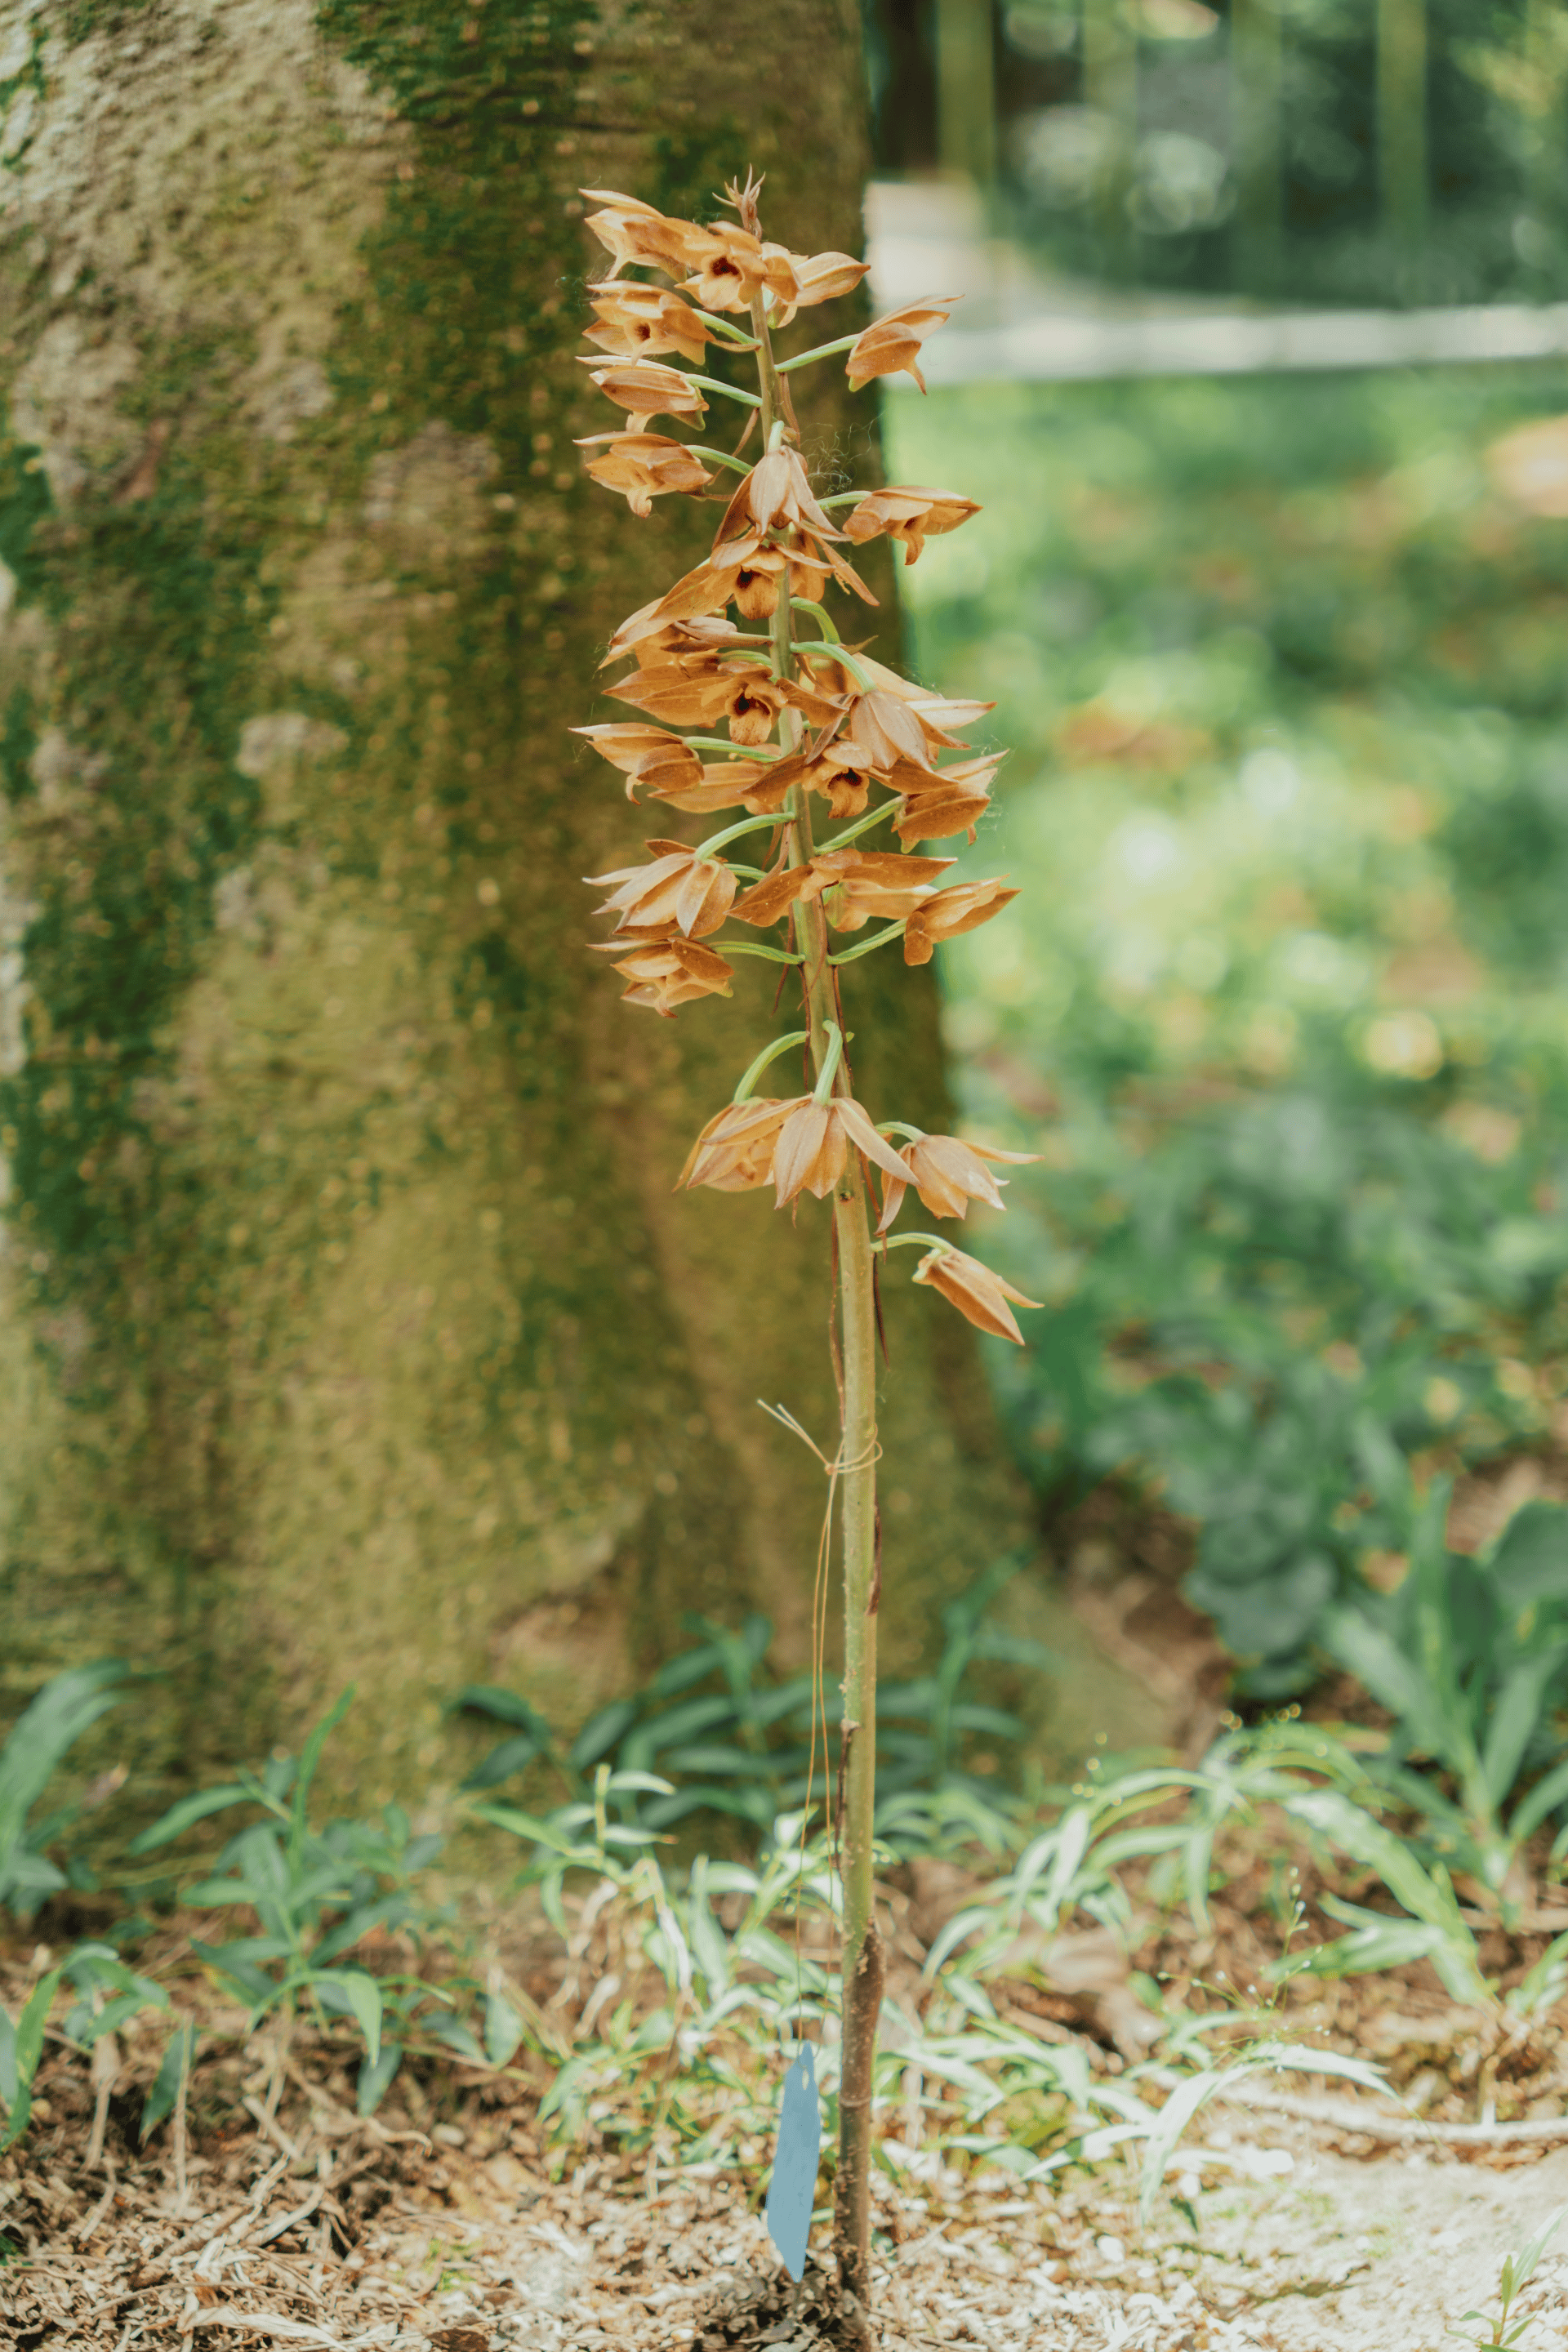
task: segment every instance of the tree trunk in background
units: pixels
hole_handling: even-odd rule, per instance
[[[795,247],[855,247],[866,156],[853,0],[691,1],[610,20],[517,0],[81,0],[0,14],[0,380],[10,424],[0,451],[0,752],[7,797],[3,1130],[12,1184],[4,1371],[6,1711],[60,1664],[114,1651],[166,1670],[158,1693],[115,1733],[143,1792],[297,1729],[352,1678],[361,1696],[338,1746],[363,1794],[450,1780],[440,1709],[466,1679],[504,1680],[573,1717],[679,1643],[680,1612],[765,1607],[800,1654],[825,1487],[819,1469],[752,1402],[783,1400],[831,1452],[826,1213],[670,1192],[689,1139],[764,1036],[775,973],[746,961],[731,1005],[696,1006],[671,1024],[624,1007],[588,937],[586,875],[623,862],[652,825],[563,729],[596,715],[595,663],[613,624],[698,556],[712,513],[672,499],[647,524],[582,479],[572,437],[616,421],[574,364],[589,247],[578,184],[620,186],[684,214],[751,161],[768,173],[764,220]],[[888,1286],[886,1640],[897,1672],[924,1647],[938,1601],[1018,1537],[1021,1517],[964,1326],[898,1279]],[[942,1119],[934,989],[856,973],[876,1016],[857,1064],[877,1114]],[[817,467],[864,458],[873,413],[837,382],[807,427]],[[887,567],[880,653],[896,652]]]

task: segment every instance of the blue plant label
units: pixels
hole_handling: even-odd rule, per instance
[[[785,2076],[773,2165],[764,2213],[770,2236],[792,2278],[798,2283],[803,2276],[816,2193],[822,2133],[813,2044],[802,2042]]]

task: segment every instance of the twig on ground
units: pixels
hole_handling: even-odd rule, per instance
[[[284,2132],[278,2123],[274,2113],[269,2111],[253,2095],[245,2094],[242,2104],[265,2136],[292,2162],[300,2161],[300,2149]]]
[[[110,2097],[120,2073],[121,2054],[117,2038],[111,2032],[100,2036],[93,2045],[90,2072],[96,2095],[93,2120],[83,2162],[89,2170],[95,2169],[104,2161],[104,2142]]]
[[[1240,2108],[1272,2112],[1342,2132],[1352,2132],[1390,2143],[1416,2143],[1436,2139],[1452,2145],[1475,2146],[1542,2143],[1568,2138],[1568,2116],[1492,2125],[1466,2125],[1418,2118],[1381,2116],[1349,2100],[1316,2100],[1239,2087],[1219,2094],[1225,2104]]]
[[[90,2240],[113,2201],[117,2185],[117,2173],[113,2157],[107,2158],[108,2183],[98,2201],[73,2233],[79,2244],[85,2246]]]

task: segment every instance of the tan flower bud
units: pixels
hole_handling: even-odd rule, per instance
[[[719,929],[727,918],[737,889],[736,877],[721,860],[698,858],[689,846],[664,840],[649,840],[646,845],[656,854],[652,862],[584,879],[593,887],[615,887],[598,912],[620,915],[619,931],[647,929],[673,923],[685,937],[700,937]]]
[[[675,1188],[703,1186],[725,1192],[739,1192],[761,1187],[772,1179],[774,1150],[780,1129],[794,1111],[810,1098],[804,1097],[790,1099],[759,1098],[728,1105],[705,1125],[692,1147]]]
[[[671,798],[676,792],[699,788],[703,781],[703,769],[696,755],[676,735],[659,728],[630,722],[608,722],[569,730],[590,742],[594,749],[628,777],[626,798],[635,800],[639,783],[660,798]]]
[[[922,341],[947,320],[957,296],[903,306],[876,320],[858,336],[847,356],[847,373],[851,389],[858,390],[873,378],[907,371],[924,393],[926,385],[918,362]]]
[[[591,436],[578,440],[575,446],[584,448],[598,447],[601,453],[585,460],[587,473],[598,484],[624,494],[633,513],[645,518],[650,513],[652,498],[670,493],[694,493],[707,487],[713,478],[682,444],[661,436],[631,431]]]
[[[1023,1336],[1006,1301],[1035,1309],[1044,1305],[1029,1299],[982,1263],[955,1249],[944,1248],[930,1252],[916,1268],[912,1280],[938,1289],[971,1323],[984,1331],[1023,1345]]]
[[[850,509],[846,520],[846,535],[855,543],[864,543],[883,533],[903,542],[906,565],[917,561],[927,536],[950,532],[981,510],[976,502],[945,491],[897,485],[874,491]]]
[[[729,995],[734,971],[719,953],[680,935],[633,945],[628,954],[624,942],[601,942],[601,950],[621,957],[616,970],[628,983],[622,1001],[656,1011],[664,1017],[671,1017],[678,1005],[710,994]]]
[[[700,390],[683,373],[655,361],[596,362],[583,362],[590,367],[593,383],[616,404],[641,420],[660,413],[691,420],[706,414],[707,405]]]
[[[988,1164],[1035,1164],[1041,1155],[1005,1151],[952,1137],[923,1135],[903,1148],[900,1156],[908,1171],[907,1181],[889,1181],[883,1187],[883,1207],[878,1231],[885,1234],[898,1214],[909,1182],[913,1182],[923,1205],[935,1215],[965,1218],[970,1199],[980,1199],[999,1210],[1005,1207],[998,1187],[1008,1180],[992,1178]]]
[[[903,939],[904,960],[910,966],[931,961],[936,944],[984,925],[1019,895],[1016,889],[1007,887],[1000,877],[953,886],[932,896],[910,917]]]

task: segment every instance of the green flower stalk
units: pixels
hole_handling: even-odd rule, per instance
[[[898,1151],[855,1096],[839,974],[856,957],[898,941],[910,966],[929,961],[938,942],[993,919],[1017,895],[998,879],[947,884],[950,859],[915,854],[921,844],[968,835],[986,810],[996,758],[948,758],[970,750],[954,731],[990,708],[931,695],[844,642],[825,601],[831,591],[876,603],[844,551],[886,534],[902,542],[907,562],[979,509],[952,491],[899,485],[817,500],[803,457],[789,379],[812,362],[844,354],[852,389],[903,369],[920,382],[919,350],[952,305],[921,303],[781,362],[773,344],[799,311],[853,291],[866,266],[842,254],[800,256],[763,237],[758,182],[726,189],[736,220],[706,226],[669,219],[634,197],[596,190],[587,226],[614,257],[607,278],[591,289],[594,382],[628,415],[625,430],[586,439],[588,472],[645,516],[656,496],[709,492],[708,461],[740,469],[706,561],[620,626],[611,649],[631,665],[608,692],[641,716],[577,730],[626,777],[628,793],[695,816],[744,813],[696,845],[649,838],[649,860],[596,877],[616,927],[595,950],[613,959],[629,1002],[669,1017],[685,1003],[730,990],[733,952],[760,953],[798,969],[804,1027],[763,1047],[694,1144],[678,1181],[732,1192],[773,1184],[777,1203],[830,1198],[837,1275],[842,1418],[834,1483],[841,1515],[844,1608],[844,1710],[837,1827],[844,1894],[843,2024],[835,2234],[843,2313],[856,2326],[870,2309],[868,2189],[874,2061],[883,1970],[873,1879],[877,1631],[882,1570],[878,1500],[875,1258],[906,1237],[888,1234],[910,1187],[933,1215],[964,1217],[971,1197],[1002,1205],[994,1164],[1027,1158],[884,1121],[910,1140]],[[1033,1306],[974,1259],[925,1234],[915,1280],[938,1290],[981,1328],[1020,1341],[1007,1300]],[[756,434],[754,462],[648,430],[655,415],[697,423],[708,393],[730,394],[752,411],[740,449]],[[716,339],[755,361],[754,394],[666,362],[668,353],[696,362]],[[812,1090],[784,1100],[752,1093],[774,1055],[802,1045],[810,1058]],[[771,833],[766,868],[733,866],[721,853],[733,839]],[[875,850],[853,845],[885,818],[900,845]],[[735,938],[732,923],[785,936],[783,946]],[[829,935],[887,927],[836,951]],[[868,1192],[873,1166],[883,1188],[879,1219]],[[816,814],[840,828],[818,845]]]

